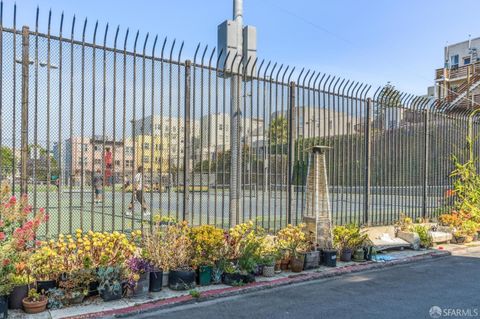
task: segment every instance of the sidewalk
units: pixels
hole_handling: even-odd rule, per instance
[[[256,277],[257,282],[239,287],[234,287],[223,285],[214,285],[196,288],[200,293],[200,298],[196,299],[190,296],[189,291],[173,291],[167,288],[142,298],[125,298],[121,300],[105,303],[98,297],[90,299],[81,305],[55,310],[50,310],[37,315],[27,315],[21,311],[9,311],[9,318],[33,319],[74,318],[118,317],[146,312],[150,310],[169,307],[211,299],[256,291],[307,281],[343,275],[347,273],[359,272],[440,257],[447,256],[454,252],[459,252],[470,247],[480,246],[480,241],[474,245],[467,246],[457,245],[441,245],[436,249],[416,251],[411,250],[393,251],[383,255],[388,255],[390,260],[377,262],[373,261],[363,262],[337,262],[337,268],[322,267],[300,273],[283,272],[271,278],[261,277]]]

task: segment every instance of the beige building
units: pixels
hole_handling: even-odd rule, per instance
[[[436,70],[435,77],[435,97],[445,102],[449,102],[452,111],[461,111],[467,109],[475,108],[480,102],[480,58],[478,54],[480,47],[480,38],[476,38],[446,46],[444,54],[444,67]]]

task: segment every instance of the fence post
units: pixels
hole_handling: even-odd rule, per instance
[[[364,211],[363,222],[366,226],[370,224],[369,216],[369,212],[371,187],[371,129],[372,120],[371,122],[372,114],[372,110],[373,104],[371,98],[368,98],[367,101],[366,117],[365,132],[365,162],[364,167],[365,173],[364,196]]]
[[[429,150],[429,129],[428,125],[429,121],[429,114],[428,110],[425,110],[424,119],[424,160],[423,193],[422,217],[425,218],[427,214],[427,207],[428,185],[428,176],[429,162],[428,164],[429,158],[428,154]]]
[[[183,220],[187,222],[190,218],[190,214],[188,210],[190,206],[189,204],[190,170],[190,160],[188,157],[190,153],[190,129],[191,121],[190,117],[191,103],[191,61],[187,60],[185,64],[185,115],[184,138],[184,186],[183,193],[184,191],[183,206]]]
[[[21,187],[20,191],[22,195],[28,193],[28,178],[27,174],[28,154],[28,117],[29,75],[29,26],[23,26],[22,29],[22,84],[21,99],[22,103],[21,120]]]
[[[295,129],[294,131],[295,125],[294,123],[295,119],[294,115],[295,113],[295,96],[296,84],[292,81],[289,86],[289,90],[288,117],[288,152],[287,159],[288,163],[287,182],[287,224],[292,224],[292,206],[293,184],[294,156],[295,144]]]

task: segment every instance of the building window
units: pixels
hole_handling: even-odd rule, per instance
[[[467,65],[471,63],[471,58],[469,57],[464,57],[463,60],[464,65]]]
[[[458,54],[456,55],[451,56],[451,68],[458,68],[459,60],[459,56]]]

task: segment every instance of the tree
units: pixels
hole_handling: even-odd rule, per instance
[[[27,172],[29,177],[34,177],[34,172],[33,168],[35,167],[35,179],[39,181],[43,181],[47,182],[51,180],[52,176],[58,176],[59,174],[58,164],[57,161],[52,155],[48,154],[47,150],[42,147],[38,145],[29,145],[28,149],[29,157],[27,164]]]
[[[0,150],[1,162],[2,160],[1,165],[2,175],[4,175],[10,173],[13,167],[14,159],[13,151],[9,148],[5,147],[1,147]]]
[[[275,118],[270,122],[270,123],[268,131],[268,136],[271,145],[286,144],[288,139],[288,123],[287,119],[283,116],[279,116]]]

